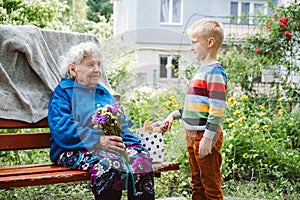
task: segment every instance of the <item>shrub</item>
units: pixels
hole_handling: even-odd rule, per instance
[[[262,180],[279,182],[285,180],[294,183],[300,180],[300,159],[299,152],[300,122],[296,120],[299,115],[298,111],[290,111],[289,103],[280,98],[275,102],[269,102],[264,98],[254,98],[243,94],[240,98],[231,97],[227,99],[226,121],[224,124],[224,130],[225,134],[222,152],[224,160],[223,167],[223,172],[224,180],[236,179],[237,180]],[[299,185],[294,188],[299,191]]]

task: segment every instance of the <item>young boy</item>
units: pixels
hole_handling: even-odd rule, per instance
[[[185,100],[184,107],[170,114],[164,121],[168,130],[170,130],[174,119],[182,118],[186,131],[186,138],[191,176],[192,192],[192,200],[223,199],[221,184],[221,173],[220,169],[222,161],[220,150],[222,143],[223,136],[222,134],[221,123],[225,108],[227,76],[221,65],[217,60],[217,52],[223,42],[224,34],[221,24],[217,20],[205,18],[195,22],[189,29],[188,33],[191,40],[191,50],[195,55],[197,60],[200,60],[202,65],[198,68],[190,84]]]

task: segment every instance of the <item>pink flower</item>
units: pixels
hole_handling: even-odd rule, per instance
[[[290,40],[292,37],[292,33],[288,31],[285,31],[284,33],[286,37],[286,38]]]
[[[270,29],[271,28],[270,24],[266,24],[265,27],[265,28]]]
[[[139,173],[146,173],[151,171],[151,167],[148,159],[146,159],[142,157],[137,157],[139,158],[135,159],[132,165],[132,168],[134,172]]]
[[[261,50],[258,48],[256,48],[255,52],[259,54],[261,53]]]
[[[277,18],[278,16],[277,12],[276,14],[275,12],[273,15],[274,18]]]
[[[283,29],[285,27],[288,26],[288,17],[284,17],[280,19],[279,24]]]

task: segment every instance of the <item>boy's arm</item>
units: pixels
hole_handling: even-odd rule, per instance
[[[170,130],[172,126],[174,120],[181,119],[183,110],[183,107],[182,107],[177,110],[169,114],[167,118],[164,121],[165,125],[167,128],[167,130]]]
[[[227,78],[226,74],[222,68],[215,68],[211,73],[207,75],[207,84],[209,96],[209,106],[208,117],[205,130],[204,133],[204,137],[206,137],[212,140],[220,127],[224,115],[226,99],[226,90]]]
[[[204,132],[204,136],[200,143],[199,154],[200,152],[200,158],[206,157],[205,156],[210,153],[217,140],[219,136],[219,131],[222,120],[224,114],[226,99],[226,90],[227,78],[226,74],[222,68],[215,68],[212,72],[207,75],[207,83],[209,98],[209,106],[208,117],[205,130]]]
[[[174,120],[181,119],[183,111],[183,107],[179,108],[179,109],[175,111],[170,114],[171,115],[174,117]]]
[[[177,110],[169,114],[165,120],[156,122],[151,125],[154,127],[159,127],[162,132],[163,133],[164,133],[169,130],[171,129],[172,125],[174,120],[179,119],[181,118],[183,110],[183,107],[182,107]]]

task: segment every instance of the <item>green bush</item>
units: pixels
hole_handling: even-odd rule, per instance
[[[33,25],[41,28],[45,28],[48,24],[59,17],[66,7],[66,3],[61,1],[53,0],[48,0],[46,4],[44,0],[30,0],[26,1],[22,0],[4,0],[0,2],[0,20],[2,24],[17,25]]]
[[[140,90],[136,90],[135,92],[131,94],[131,97],[128,102],[124,102],[125,107],[125,111],[128,117],[136,123],[136,128],[142,127],[145,120],[149,119],[153,122],[157,121],[162,120],[168,116],[171,112],[179,108],[181,104],[181,99],[180,95],[178,95],[174,89],[167,89],[155,90],[147,87],[145,91]]]
[[[224,131],[225,135],[222,152],[224,161],[222,170],[225,181],[232,180],[261,180],[268,181],[297,183],[300,179],[300,159],[299,148],[300,126],[298,110],[291,111],[290,105],[281,98],[274,102],[270,103],[263,98],[253,98],[243,94],[240,98],[229,97],[227,101],[226,120],[224,124]],[[292,188],[299,191],[300,185],[296,185]]]
[[[241,181],[243,184],[247,182],[258,183],[265,186],[262,192],[257,195],[274,192],[273,196],[299,193],[300,167],[299,144],[300,132],[299,112],[298,108],[291,109],[289,99],[279,98],[273,101],[266,97],[256,98],[245,95],[243,95],[238,98],[230,97],[227,100],[225,121],[223,125],[224,133],[224,138],[222,150],[223,160],[222,171],[224,183],[224,191],[230,194],[233,188],[227,187],[227,182],[234,181]],[[181,121],[175,121],[171,130],[165,134],[165,160],[170,161],[178,160],[181,163],[179,172],[170,172],[163,174],[161,178],[156,180],[155,184],[158,197],[165,196],[183,196],[188,197],[190,193],[189,172],[189,167],[185,141],[185,132]],[[185,94],[176,94],[171,90],[168,92],[137,92],[132,100],[126,104],[127,115],[136,121],[136,127],[142,126],[143,121],[147,119],[154,121],[162,119],[181,104],[182,106],[182,99],[173,97],[181,97]],[[275,188],[281,188],[280,191]]]

